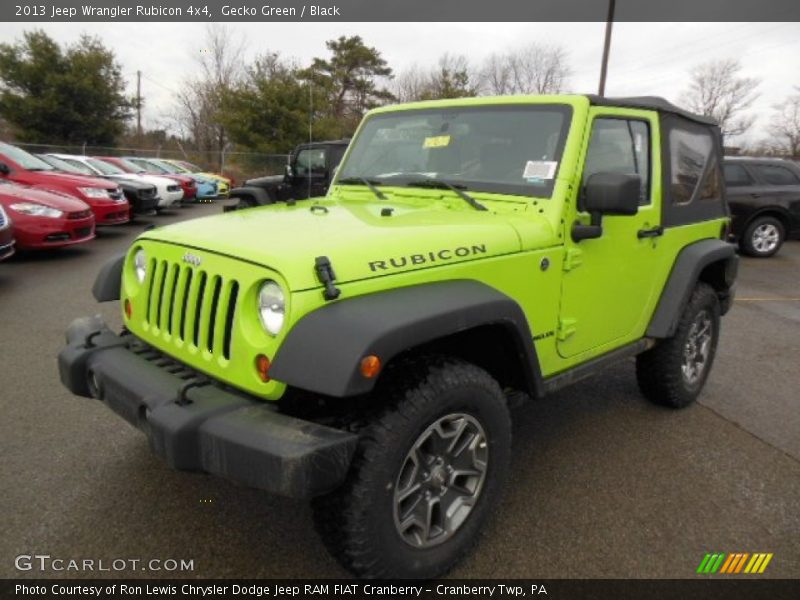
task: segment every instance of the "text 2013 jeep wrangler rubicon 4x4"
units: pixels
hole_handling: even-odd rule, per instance
[[[712,367],[721,319],[731,305],[738,261],[733,246],[725,242],[729,223],[721,167],[721,138],[717,125],[656,98],[609,99],[590,96],[463,98],[373,109],[363,120],[326,197],[207,217],[144,232],[128,252],[104,266],[92,290],[98,301],[120,300],[124,330],[116,335],[96,317],[76,320],[58,360],[62,382],[75,394],[99,399],[146,434],[153,449],[175,468],[205,471],[274,493],[313,499],[318,530],[336,559],[358,576],[427,578],[443,574],[470,548],[498,499],[512,452],[508,398],[539,398],[626,357],[636,356],[636,375],[644,396],[659,404],[681,408],[695,401]]]

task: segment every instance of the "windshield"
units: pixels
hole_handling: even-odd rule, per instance
[[[0,143],[0,152],[19,165],[22,169],[29,170],[50,171],[55,170],[51,165],[29,153],[17,147],[1,142]]]
[[[169,163],[170,165],[174,167],[176,172],[181,173],[189,173],[191,172],[185,165],[182,161],[174,161]]]
[[[518,195],[545,197],[551,195],[570,120],[571,108],[566,105],[497,105],[491,106],[412,110],[374,115],[364,124],[345,163],[339,171],[338,179],[364,177],[379,184],[414,185],[426,178],[434,178],[456,185],[462,189]]]
[[[122,158],[115,158],[116,162],[124,169],[130,172],[137,173],[142,173],[146,171],[144,167],[129,160]],[[109,162],[104,160],[103,162]]]
[[[37,157],[46,162],[56,169],[63,172],[68,173],[85,175],[91,173],[88,168],[85,167],[81,168],[75,165],[70,164],[63,160],[52,156],[44,155],[36,155]]]
[[[100,160],[92,158],[88,158],[87,161],[89,164],[100,172],[105,175],[117,175],[126,173],[122,169]]]
[[[154,161],[146,159],[131,158],[124,161],[133,164],[135,170],[139,171],[143,170],[147,172],[164,173],[168,173],[168,171],[163,167],[155,163]]]
[[[157,167],[161,169],[166,173],[176,173],[180,171],[175,165],[171,164],[159,159],[150,159],[149,162]]]

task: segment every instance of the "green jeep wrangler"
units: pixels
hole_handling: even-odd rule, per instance
[[[97,317],[73,321],[59,359],[60,379],[76,395],[97,398],[147,435],[152,449],[176,469],[204,471],[277,494],[312,498],[316,523],[326,545],[341,564],[358,576],[431,578],[443,574],[470,549],[498,501],[512,453],[509,404],[538,398],[635,355],[636,375],[643,394],[653,402],[678,409],[695,401],[709,375],[719,335],[720,318],[731,306],[737,267],[733,246],[725,242],[729,223],[721,165],[721,135],[715,123],[656,98],[607,98],[577,95],[457,99],[378,108],[365,116],[326,196],[196,219],[142,233],[127,253],[105,264],[92,288],[97,301],[119,300],[125,329],[117,335]]]

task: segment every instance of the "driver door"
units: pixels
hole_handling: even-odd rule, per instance
[[[568,236],[566,251],[558,335],[558,352],[564,358],[599,354],[639,338],[645,329],[658,279],[654,274],[660,251],[661,220],[660,213],[660,165],[651,157],[658,156],[658,120],[653,112],[627,110],[619,113],[607,108],[593,108],[590,113],[590,137],[584,148],[581,190],[590,174],[601,172],[617,172],[640,176],[642,183],[638,213],[631,216],[602,216],[602,236],[575,242]],[[589,215],[578,210],[573,220],[589,223]]]

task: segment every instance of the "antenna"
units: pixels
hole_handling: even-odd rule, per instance
[[[313,141],[313,68],[312,70],[312,77],[309,78],[309,113],[308,134],[309,136],[308,141],[310,145]],[[309,163],[308,178],[308,193],[307,198],[311,197],[312,178],[313,172]]]

